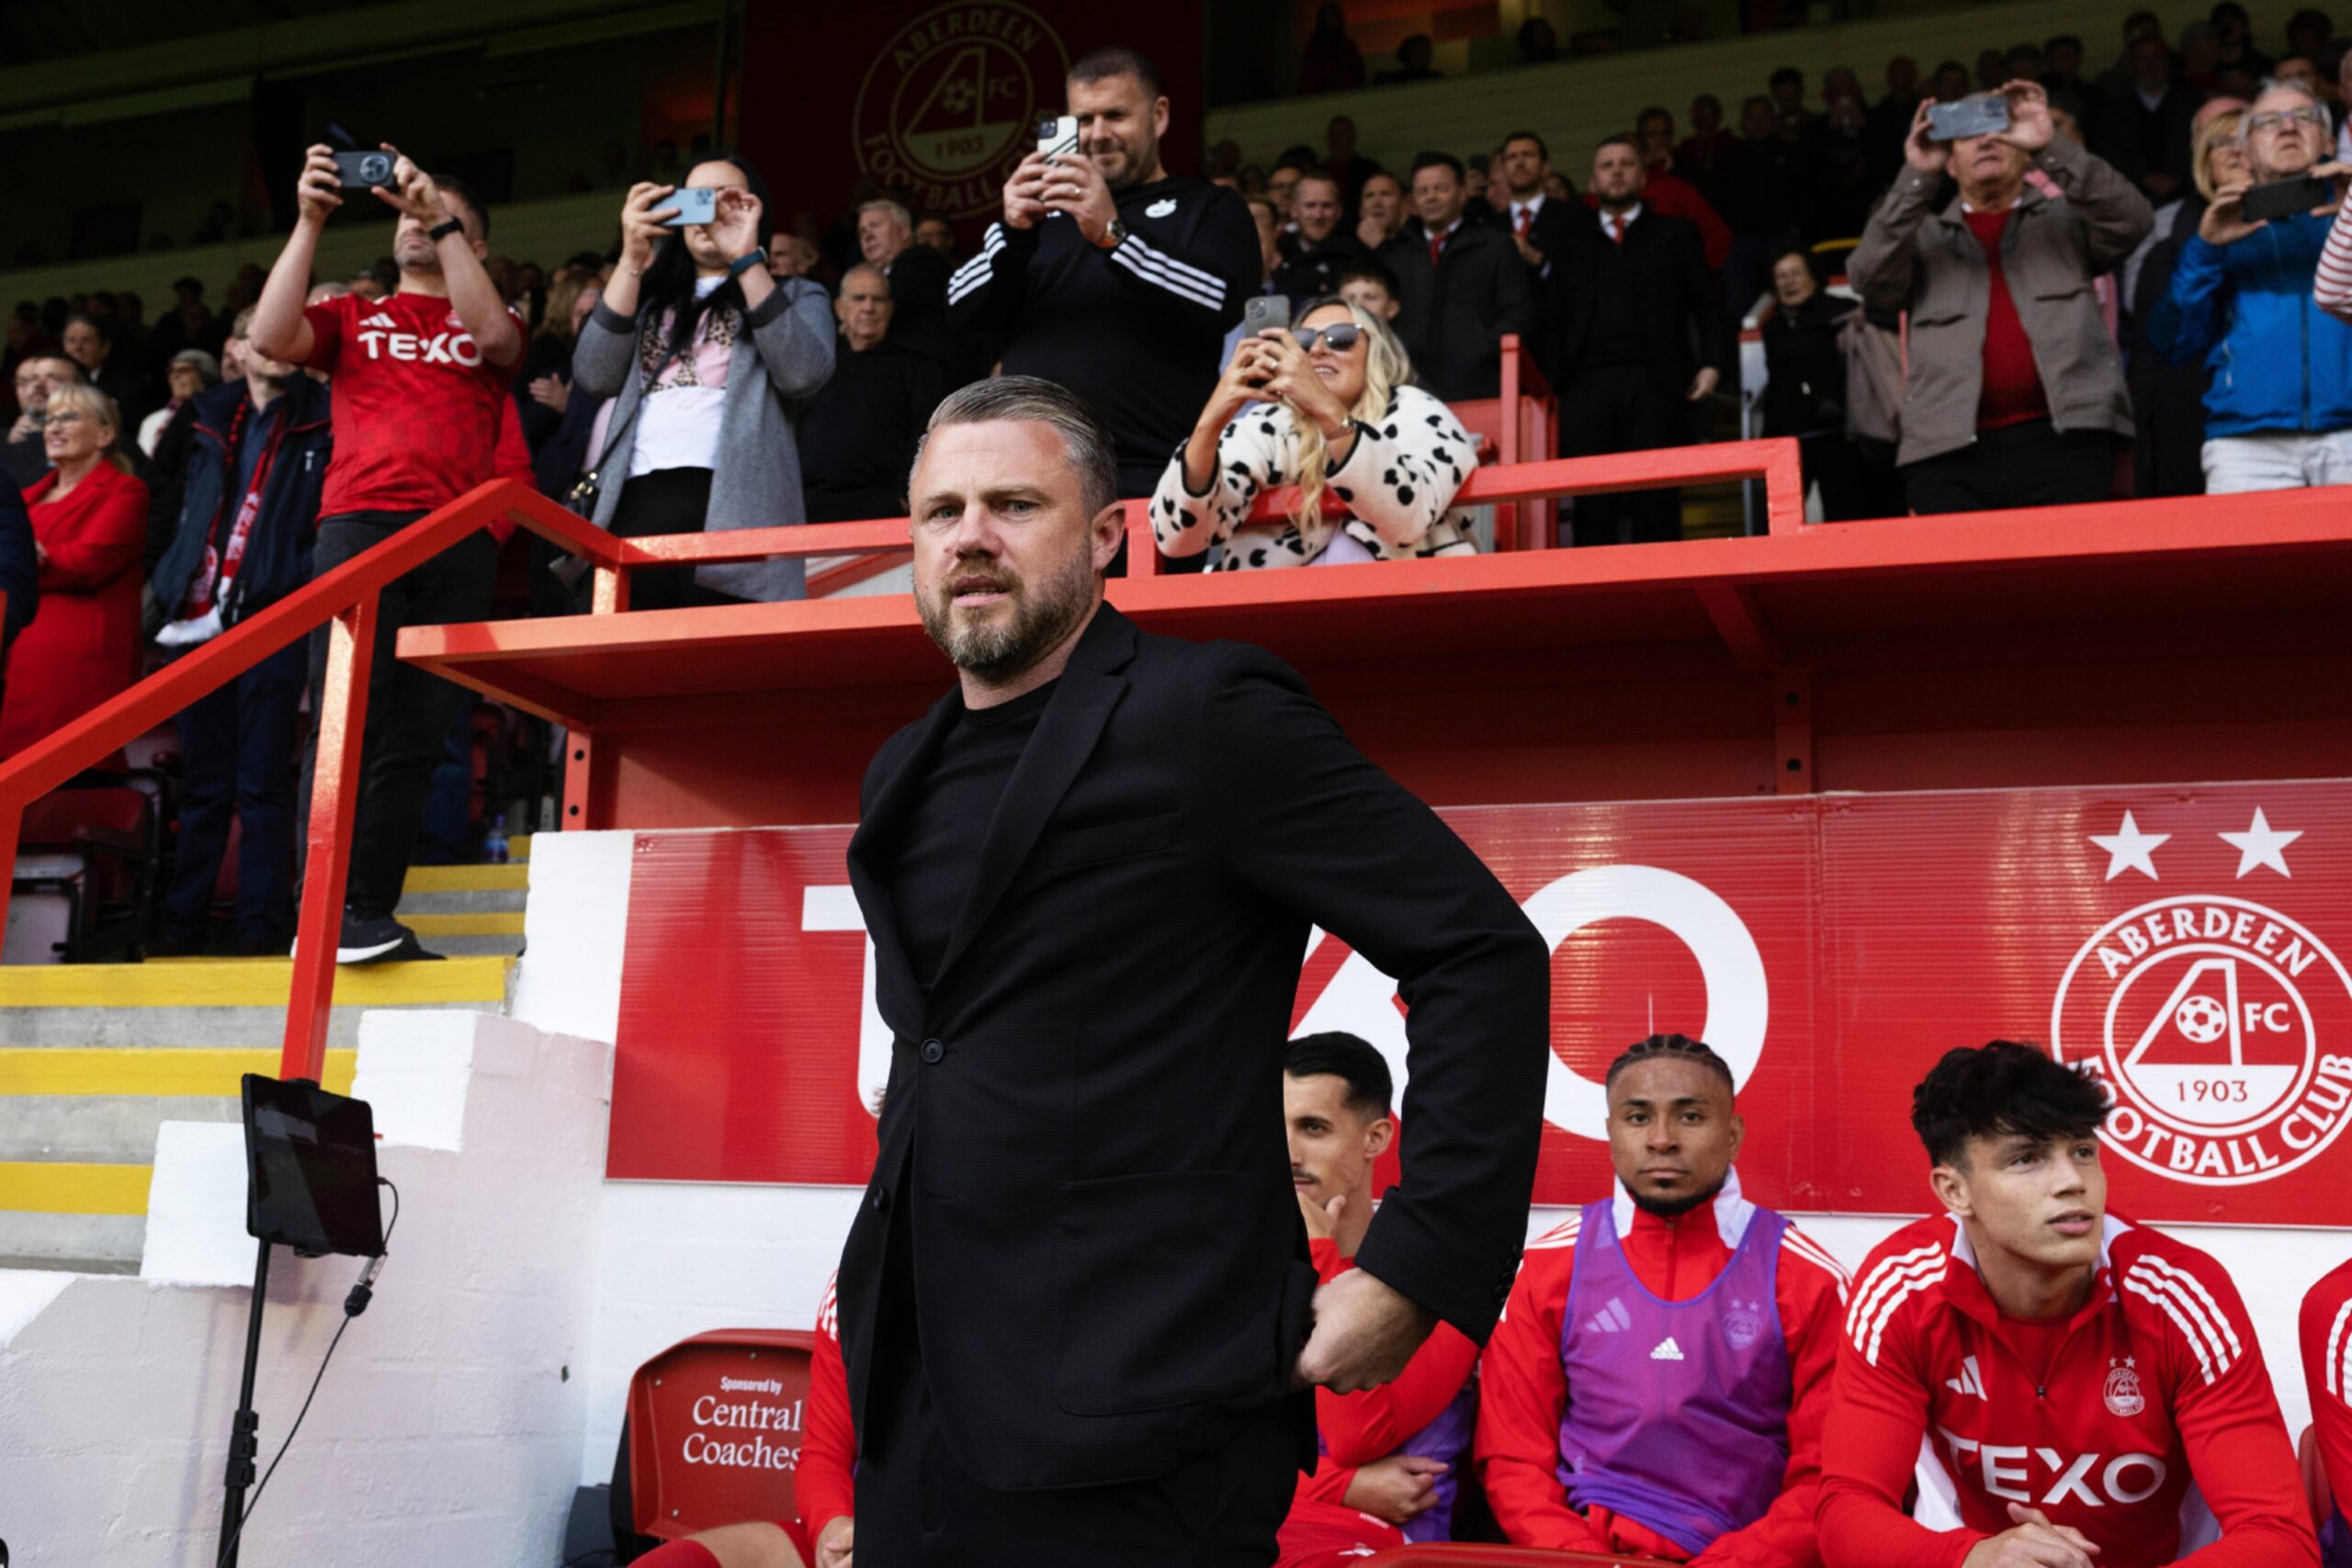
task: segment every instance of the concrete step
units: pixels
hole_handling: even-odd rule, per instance
[[[0,1267],[93,1273],[134,1274],[139,1270],[145,1233],[144,1213],[128,1215],[0,1212]]]

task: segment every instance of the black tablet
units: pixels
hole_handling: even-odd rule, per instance
[[[330,1093],[305,1080],[281,1081],[249,1074],[243,1077],[243,1107],[249,1169],[248,1231],[254,1238],[290,1247],[308,1256],[336,1253],[376,1258],[384,1252],[371,1108],[367,1102]]]

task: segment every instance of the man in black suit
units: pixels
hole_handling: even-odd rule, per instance
[[[1531,291],[1541,301],[1552,254],[1561,246],[1566,231],[1584,219],[1584,209],[1577,203],[1550,201],[1544,188],[1552,171],[1545,141],[1537,132],[1520,130],[1504,138],[1498,161],[1498,175],[1508,193],[1508,207],[1503,213],[1523,264],[1528,267]]]
[[[1467,191],[1462,164],[1448,152],[1422,152],[1413,160],[1409,198],[1418,215],[1379,251],[1379,258],[1399,280],[1401,308],[1396,325],[1422,386],[1447,402],[1498,396],[1500,380],[1499,338],[1506,333],[1530,333],[1535,314],[1526,270],[1511,236],[1502,225],[1465,222]]]
[[[888,198],[866,201],[860,206],[855,224],[862,260],[882,273],[888,288],[893,311],[891,336],[899,345],[948,365],[958,359],[957,342],[949,326],[945,301],[950,267],[944,255],[932,247],[915,243],[913,220],[907,208]]]
[[[1280,261],[1271,278],[1274,290],[1289,297],[1295,308],[1317,297],[1336,293],[1339,276],[1348,266],[1368,258],[1370,252],[1344,224],[1340,186],[1332,174],[1312,169],[1300,178],[1292,196],[1292,211],[1296,230],[1279,235]]]
[[[1277,1526],[1315,1450],[1309,1384],[1356,1392],[1394,1377],[1440,1318],[1483,1340],[1510,1292],[1534,1168],[1549,1013],[1547,947],[1492,875],[1430,811],[1358,753],[1291,670],[1256,648],[1147,636],[1102,600],[1102,577],[1122,540],[1114,442],[1077,396],[1035,378],[1001,378],[962,388],[937,409],[910,479],[917,601],[926,630],[959,669],[959,685],[882,746],[866,773],[848,870],[876,952],[876,1002],[894,1036],[876,1170],[843,1251],[837,1287],[849,1393],[859,1433],[858,1558],[876,1564],[1269,1565]],[[1287,1026],[1309,925],[1320,924],[1404,983],[1413,1149],[1345,1278],[1316,1288],[1279,1114]]]
[[[2093,151],[2159,204],[2182,195],[2191,183],[2192,122],[2199,96],[2177,81],[2174,56],[2160,36],[2143,33],[2129,49],[2130,79],[2109,86],[2099,114]]]
[[[1700,420],[1734,352],[1721,295],[1707,271],[1698,231],[1690,220],[1645,211],[1641,198],[1645,169],[1632,137],[1613,137],[1596,149],[1591,186],[1600,209],[1572,229],[1550,275],[1547,374],[1560,396],[1562,456],[1585,456],[1679,446],[1701,434]],[[1663,490],[1579,497],[1574,505],[1577,545],[1650,542],[1680,537],[1679,491]]]

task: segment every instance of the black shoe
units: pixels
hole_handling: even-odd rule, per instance
[[[347,910],[344,918],[337,953],[337,964],[350,965],[398,961],[437,960],[439,956],[424,950],[413,931],[388,916],[363,917]]]

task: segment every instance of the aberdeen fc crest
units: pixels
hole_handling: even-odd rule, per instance
[[[2050,1048],[2061,1061],[2090,1064],[2114,1102],[2104,1134],[2109,1145],[2133,1164],[2166,1178],[2208,1186],[2242,1186],[2280,1177],[2315,1158],[2337,1138],[2352,1111],[2352,978],[2319,934],[2279,908],[2233,893],[2188,893],[2140,903],[2102,924],[2080,948],[2059,985],[2052,1013]],[[2274,829],[2258,808],[2245,831],[2217,834],[2236,852],[2237,876],[2281,902],[2293,886],[2285,852],[2302,832]],[[2155,852],[2177,833],[2145,830],[2128,811],[2118,832],[2089,837],[2109,856],[2108,877],[2161,879]],[[2121,1367],[2108,1381],[2108,1404],[2138,1399],[2136,1374]]]
[[[995,209],[1010,171],[1034,147],[1036,121],[1050,107],[1058,109],[1068,59],[1062,42],[1044,18],[1012,0],[971,0],[937,6],[899,28],[875,57],[859,89],[854,114],[855,155],[862,175],[910,192],[914,206],[964,218]]]
[[[2107,1409],[2119,1417],[2129,1418],[2142,1414],[2145,1407],[2145,1402],[2135,1363],[2131,1357],[2113,1361],[2103,1385],[2103,1401]]]

